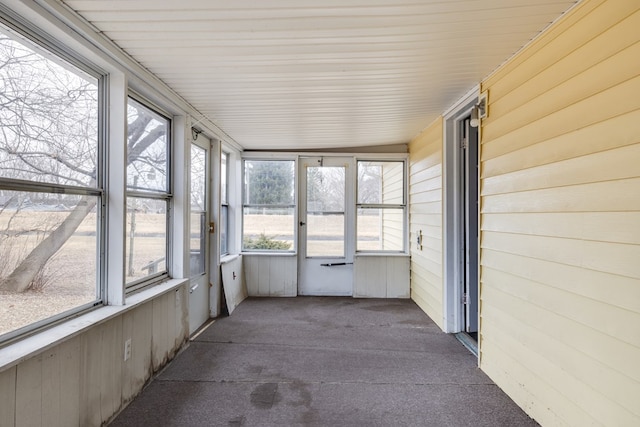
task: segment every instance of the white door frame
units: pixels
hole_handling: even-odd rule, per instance
[[[443,231],[444,235],[443,244],[443,264],[444,298],[443,317],[444,331],[448,333],[455,333],[465,331],[465,307],[463,303],[463,291],[465,278],[463,264],[465,260],[462,226],[464,228],[464,207],[460,193],[462,175],[461,170],[461,156],[460,151],[461,137],[460,133],[461,123],[470,114],[472,109],[478,102],[479,87],[477,86],[444,114],[443,145]]]
[[[188,168],[189,196],[187,202],[189,205],[189,225],[192,218],[191,213],[191,199],[190,195],[191,185],[191,151],[193,146],[203,149],[205,154],[205,165],[204,170],[205,174],[204,229],[204,239],[203,248],[205,252],[203,259],[205,270],[203,274],[194,274],[190,271],[189,278],[189,333],[192,334],[210,318],[210,291],[209,280],[211,272],[210,254],[211,252],[211,238],[208,226],[211,220],[210,208],[212,197],[212,188],[211,181],[213,165],[212,158],[212,144],[210,139],[201,134],[196,139],[191,141],[189,148],[189,170]],[[188,228],[188,243],[187,250],[189,253],[189,265],[191,265],[190,240],[191,242],[191,225]]]
[[[298,295],[353,296],[353,262],[355,250],[355,161],[353,156],[324,156],[300,157],[298,163],[299,167],[298,176],[299,187],[298,238]],[[317,164],[327,166],[345,166],[344,245],[344,257],[314,257],[308,258],[306,254],[307,242],[307,166],[312,166]]]

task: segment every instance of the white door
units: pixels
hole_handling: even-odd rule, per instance
[[[314,157],[300,159],[299,263],[298,295],[309,295],[351,296],[353,292],[354,217],[353,210],[353,158]]]
[[[210,158],[210,141],[201,134],[191,145],[190,185],[190,223],[189,230],[190,252],[189,257],[190,263],[189,306],[189,325],[190,335],[194,332],[209,319],[209,256],[208,252],[209,244],[209,214],[206,208],[209,202]]]

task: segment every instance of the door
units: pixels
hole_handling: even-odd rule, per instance
[[[463,189],[462,193],[463,239],[464,257],[463,264],[463,301],[465,312],[465,331],[472,334],[478,332],[478,238],[479,234],[478,225],[478,181],[479,177],[478,172],[479,151],[478,146],[478,134],[477,127],[471,127],[469,118],[461,121],[463,142],[462,147],[462,183]]]
[[[207,208],[210,194],[209,188],[210,176],[209,166],[210,152],[210,141],[201,134],[191,145],[190,186],[190,198],[189,251],[190,278],[189,291],[189,323],[190,335],[208,320],[209,316],[209,216]]]
[[[353,255],[354,249],[353,180],[353,159],[332,157],[302,158],[300,162],[299,261],[298,295],[316,295],[351,296],[353,292]]]

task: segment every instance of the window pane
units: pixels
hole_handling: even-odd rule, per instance
[[[345,252],[344,235],[345,237],[344,218],[344,214],[332,214],[324,215],[320,213],[308,213],[307,218],[307,232],[306,257],[324,256],[335,257],[344,257]]]
[[[43,51],[18,38],[0,25],[0,177],[10,178],[64,185],[95,186],[98,140],[98,88],[96,80],[59,58],[54,61],[37,52]]]
[[[126,283],[138,281],[147,276],[166,271],[167,239],[167,202],[163,200],[152,199],[148,198],[127,197],[127,237],[126,248],[127,276]]]
[[[263,161],[245,160],[245,204],[256,205],[282,205],[286,206],[294,204],[294,161]]]
[[[128,104],[128,116],[127,131],[128,135],[127,146],[127,186],[129,190],[152,191],[167,191],[168,150],[169,120],[130,98]]]
[[[228,249],[228,205],[221,205],[220,229],[220,247],[221,255],[228,254],[229,250]]]
[[[205,172],[206,164],[206,150],[192,144],[191,153],[191,165],[190,174],[191,196],[191,211],[206,211],[206,176]]]
[[[293,250],[294,214],[294,208],[244,208],[243,237],[243,250],[272,250],[289,251]]]
[[[228,157],[227,153],[223,152],[221,156],[221,167],[220,171],[221,181],[221,204],[228,204],[227,195],[228,191],[227,186],[227,178],[228,174],[227,169],[227,161]]]
[[[357,251],[404,251],[404,208],[386,208],[382,209],[357,209]]]
[[[358,161],[358,204],[393,204],[400,205],[404,204],[404,162],[396,161]]]
[[[205,271],[205,244],[206,240],[205,229],[205,212],[192,212],[190,218],[190,275],[193,276],[203,274]]]
[[[344,192],[345,186],[345,167],[307,167],[307,212],[344,212],[345,200],[345,196]]]
[[[7,333],[36,322],[95,301],[99,298],[97,288],[98,230],[96,210],[98,197],[10,191],[2,190],[0,194],[0,335]],[[53,247],[53,256],[41,251],[32,252],[45,238]]]

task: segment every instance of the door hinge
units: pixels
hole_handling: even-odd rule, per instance
[[[468,303],[468,294],[466,293],[465,292],[462,296],[462,303],[463,305],[467,305]]]
[[[462,139],[462,141],[461,148],[463,149],[467,149],[468,147],[468,140],[466,137]]]

